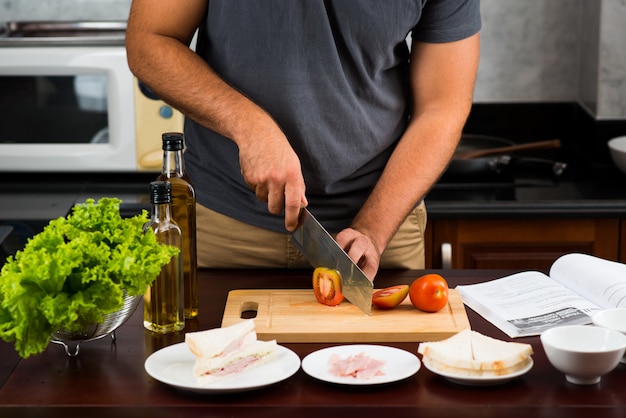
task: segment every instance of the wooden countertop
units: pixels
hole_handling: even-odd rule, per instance
[[[428,417],[465,416],[530,417],[624,416],[626,411],[626,365],[620,365],[597,385],[577,386],[567,383],[563,375],[549,364],[537,336],[515,340],[533,344],[535,365],[525,376],[499,386],[475,387],[454,384],[432,373],[423,367],[413,376],[400,382],[370,387],[340,386],[317,381],[300,370],[288,380],[255,391],[232,394],[197,394],[181,391],[154,380],[144,370],[143,363],[150,354],[162,347],[183,341],[184,333],[157,336],[143,329],[141,313],[140,309],[117,331],[115,344],[109,337],[81,344],[80,354],[73,358],[67,356],[62,347],[52,344],[42,354],[20,361],[10,344],[0,342],[0,416],[91,417],[205,417],[231,416],[254,417],[312,417],[345,415],[360,416],[382,415]],[[202,270],[200,274],[200,318],[187,322],[186,331],[219,327],[228,292],[233,289],[288,288],[310,288],[310,270]],[[452,270],[438,272],[447,278],[451,287],[501,277],[511,271]],[[410,282],[425,271],[382,271],[376,281],[377,287]],[[473,329],[500,339],[508,339],[504,334],[472,311],[467,309],[470,322]],[[303,358],[310,353],[331,344],[292,343],[285,345]],[[391,341],[385,344],[416,352],[417,342],[395,343]]]

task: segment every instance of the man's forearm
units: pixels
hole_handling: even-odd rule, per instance
[[[457,115],[458,123],[451,123],[450,118],[444,115],[435,115],[431,117],[425,115],[423,121],[415,122],[407,131],[393,153],[379,181],[353,222],[352,227],[365,232],[374,241],[380,252],[382,252],[408,214],[424,197],[446,168],[460,138],[464,117]],[[442,129],[442,125],[449,128]]]
[[[253,140],[260,127],[266,125],[269,129],[273,129],[274,122],[263,110],[220,78],[203,60],[179,40],[156,34],[145,34],[135,40],[135,44],[143,44],[140,48],[133,43],[129,43],[129,66],[135,75],[161,98],[198,123],[236,142],[241,141]]]

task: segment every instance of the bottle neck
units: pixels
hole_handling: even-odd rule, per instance
[[[184,167],[183,152],[181,149],[176,151],[164,151],[163,157],[163,161],[162,174],[172,174],[182,176],[184,172]]]
[[[171,208],[170,203],[153,203],[151,209],[151,218],[154,220],[162,220],[171,218]]]

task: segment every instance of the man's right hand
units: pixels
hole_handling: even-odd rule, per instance
[[[258,199],[263,202],[267,202],[269,212],[273,214],[279,214],[284,210],[286,230],[292,231],[297,227],[300,209],[307,205],[304,180],[299,159],[281,130],[275,124],[263,130],[257,131],[255,137],[246,141],[236,140],[239,147],[239,157],[242,175],[249,188],[254,191]]]

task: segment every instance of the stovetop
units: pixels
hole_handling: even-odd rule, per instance
[[[582,148],[573,141],[563,141],[561,148],[514,153],[511,161],[493,170],[483,170],[479,173],[461,171],[453,171],[453,161],[447,170],[429,192],[425,200],[433,206],[439,207],[460,202],[476,207],[477,205],[499,203],[498,207],[510,206],[549,205],[576,205],[591,207],[599,202],[603,202],[608,206],[626,206],[626,174],[620,172],[610,160],[593,160],[586,149]]]
[[[488,182],[451,182],[441,181],[434,186],[425,199],[430,216],[437,217],[462,216],[462,217],[524,216],[557,217],[573,216],[592,217],[623,217],[626,213],[626,175],[610,164],[572,164],[567,174],[554,178],[515,177]]]

